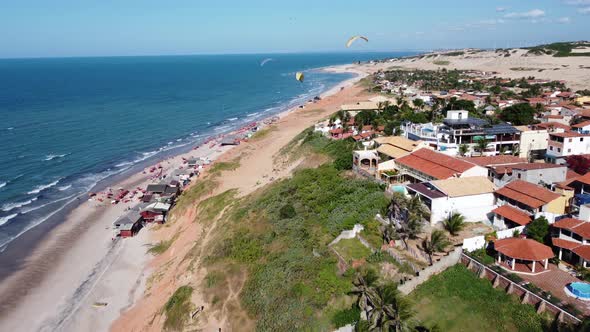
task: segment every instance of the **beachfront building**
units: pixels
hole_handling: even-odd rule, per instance
[[[546,158],[547,162],[562,164],[566,164],[565,158],[568,156],[590,153],[590,133],[578,132],[571,132],[551,133],[549,135],[548,147],[546,151]]]
[[[363,101],[353,104],[345,104],[341,105],[340,109],[347,112],[351,117],[352,118],[362,111],[377,111],[382,107],[382,103],[374,101]]]
[[[140,214],[145,222],[156,222],[161,224],[165,222],[167,214],[171,207],[171,205],[166,203],[158,202],[154,202],[141,209]]]
[[[472,163],[437,152],[426,148],[423,148],[395,160],[395,168],[399,173],[400,181],[413,183],[420,182],[426,182],[434,180],[441,180],[456,177],[461,178],[479,176],[487,176],[487,169]]]
[[[404,136],[410,139],[426,141],[432,144],[437,150],[449,155],[454,156],[459,153],[459,147],[464,144],[468,146],[471,155],[496,155],[502,153],[510,153],[516,150],[520,142],[520,132],[514,127],[504,123],[493,125],[488,124],[486,120],[469,117],[469,112],[464,110],[447,111],[446,117],[443,121],[442,125],[429,123],[430,124],[422,124],[404,123],[401,127]],[[485,150],[479,151],[478,147],[481,141],[487,142]]]
[[[514,180],[522,180],[530,183],[547,187],[556,182],[562,182],[566,180],[568,168],[564,165],[541,163],[519,163],[517,164],[489,166],[489,175],[496,187],[501,187]]]
[[[135,210],[131,210],[126,214],[118,219],[113,223],[114,229],[114,237],[131,237],[135,235],[140,231],[143,226],[142,220],[142,216]]]
[[[497,264],[501,267],[513,273],[534,274],[538,274],[548,271],[548,263],[549,259],[553,258],[554,254],[551,248],[534,240],[522,238],[508,238],[494,241],[494,249],[497,253]]]
[[[377,169],[379,162],[379,156],[376,150],[359,150],[353,151],[353,171],[365,176],[372,177],[376,176]]]
[[[590,222],[572,218],[564,218],[552,224],[552,236],[551,240],[552,244],[558,251],[558,258],[574,265],[581,265],[584,267],[590,267]]]
[[[409,154],[422,148],[427,148],[429,147],[428,143],[421,141],[415,141],[399,136],[388,136],[384,137],[379,137],[373,140],[377,146],[377,150],[379,157],[379,162],[376,176],[377,178],[389,183],[394,182],[396,177],[395,166],[395,160]]]
[[[466,222],[477,222],[489,219],[488,215],[494,207],[494,188],[492,183],[484,176],[475,176],[477,177],[459,178],[452,178],[441,180],[410,184],[406,186],[408,194],[412,196],[419,196],[421,201],[427,206],[430,211],[430,223],[433,225],[442,221],[454,213],[459,213],[464,216]]]
[[[496,202],[497,208],[492,211],[494,215],[493,224],[496,229],[508,229],[529,224],[537,215],[544,215],[549,221],[554,220],[555,216],[563,215],[566,209],[567,201],[566,197],[544,188],[522,180],[516,180],[495,191]]]

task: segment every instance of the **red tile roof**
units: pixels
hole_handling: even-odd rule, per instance
[[[574,253],[586,260],[590,260],[590,245],[583,245],[581,246],[576,248],[572,250]]]
[[[557,247],[566,249],[571,250],[578,247],[582,245],[583,244],[558,238],[552,238],[552,244]]]
[[[566,179],[568,180],[580,177],[581,175],[570,169],[568,169],[566,173]]]
[[[516,180],[497,190],[495,193],[514,200],[535,209],[540,207],[560,197],[560,195],[539,186],[520,180]]]
[[[543,118],[552,119],[562,119],[565,117],[561,115],[547,115]]]
[[[521,259],[531,261],[540,261],[554,257],[554,254],[551,248],[534,240],[519,238],[506,238],[494,242],[494,246],[495,250],[503,254],[512,258]]]
[[[553,128],[560,129],[569,130],[571,129],[570,126],[561,123],[555,122],[544,122],[546,123],[541,123],[532,125],[533,128],[539,128],[544,129]]]
[[[421,172],[436,179],[446,179],[462,173],[476,166],[475,164],[439,153],[426,148],[422,148],[406,156],[396,159],[396,163]]]
[[[590,120],[589,120],[576,124],[575,124],[571,127],[578,128],[582,128],[586,126],[589,126],[590,124]]]
[[[524,212],[508,205],[504,205],[492,210],[492,212],[510,220],[522,226],[529,224],[532,220],[532,216],[531,216]]]
[[[570,218],[566,218],[556,222],[551,225],[556,228],[566,229],[583,237],[583,238],[590,239],[590,222],[586,222],[578,219]]]
[[[499,155],[495,156],[491,156],[471,157],[465,157],[461,159],[483,167],[487,166],[522,163],[526,161],[526,159],[515,156],[509,155]]]
[[[588,173],[586,173],[586,174],[575,179],[573,182],[579,182],[585,184],[590,185],[590,172]]]
[[[342,129],[344,128],[336,128],[338,129],[333,129],[329,131],[332,134],[342,134],[344,130]]]
[[[569,131],[571,132],[555,133],[550,133],[551,136],[563,137],[563,138],[582,137],[586,137],[590,136],[590,134],[584,134],[576,132],[573,132]]]

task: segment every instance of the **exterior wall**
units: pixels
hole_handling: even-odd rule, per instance
[[[548,184],[565,181],[566,179],[567,167],[559,167],[542,169],[524,170],[513,169],[512,179],[519,179],[531,183],[535,184],[539,184],[542,182]]]
[[[476,166],[462,173],[460,177],[462,178],[480,176],[486,177],[488,176],[488,172],[487,168],[479,166]]]
[[[431,224],[435,224],[442,221],[450,214],[455,211],[462,214],[465,218],[465,222],[476,222],[488,219],[488,215],[494,207],[494,197],[493,193],[485,193],[487,194],[474,195],[450,198],[450,197],[434,199],[431,208]]]
[[[564,214],[565,212],[565,208],[567,203],[567,199],[566,196],[562,196],[550,202],[541,208],[543,212],[548,212],[556,214]]]
[[[457,247],[454,251],[451,252],[446,256],[442,258],[431,266],[426,267],[426,268],[419,272],[418,276],[406,282],[398,287],[401,293],[407,295],[411,293],[417,286],[428,280],[431,276],[442,272],[448,268],[460,262],[460,259],[463,251],[461,247]]]
[[[549,140],[548,147],[546,152],[547,156],[551,159],[561,159],[566,156],[581,154],[586,154],[590,152],[590,136],[582,136],[578,137],[564,138],[563,143],[553,141]],[[555,163],[563,164],[565,162],[563,160],[559,160]]]
[[[548,145],[548,141],[549,135],[547,130],[533,130],[521,132],[520,140],[519,145],[520,151],[519,158],[528,158],[531,151],[538,150],[546,150]]]
[[[130,230],[121,230],[119,233],[120,236],[123,237],[131,237],[133,236],[133,232]]]

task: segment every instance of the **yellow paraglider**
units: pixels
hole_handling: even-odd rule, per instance
[[[301,72],[297,72],[295,76],[295,77],[298,81],[303,82],[304,80],[304,74]]]
[[[349,39],[346,44],[347,49],[348,48],[358,39],[362,39],[366,41],[367,42],[369,41],[367,37],[358,35],[360,36],[354,36]]]

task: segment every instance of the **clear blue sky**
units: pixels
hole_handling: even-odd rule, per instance
[[[364,34],[371,40],[368,44],[359,43],[352,48],[358,51],[420,50],[436,48],[473,47],[509,47],[555,41],[590,39],[590,0],[514,0],[458,1],[340,0],[194,0],[190,1],[124,0],[87,1],[83,0],[0,0],[0,57],[20,57],[181,54],[214,53],[291,52],[340,51],[349,35]]]

